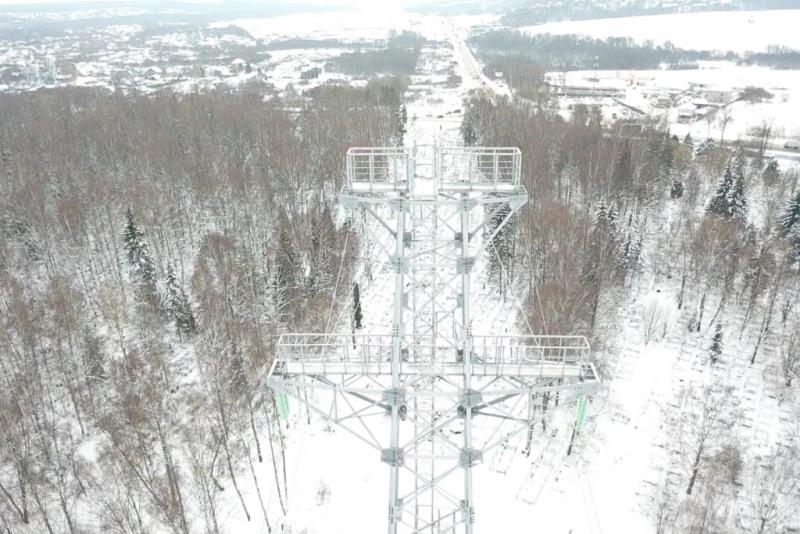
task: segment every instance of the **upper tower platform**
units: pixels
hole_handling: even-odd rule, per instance
[[[436,193],[485,193],[516,194],[525,193],[521,181],[521,151],[515,147],[422,147],[433,148],[430,162],[423,161],[419,167],[426,169],[433,167],[433,189],[425,188],[425,194]],[[416,148],[396,147],[356,147],[348,150],[346,162],[347,167],[346,184],[343,191],[344,195],[380,195],[387,192],[412,196],[415,192],[414,185],[419,173]]]
[[[353,147],[348,150],[346,158],[347,178],[346,189],[353,193],[371,193],[394,192],[409,193],[413,188],[413,181],[415,173],[415,164],[411,149],[403,147]]]

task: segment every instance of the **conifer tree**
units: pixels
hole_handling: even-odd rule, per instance
[[[144,238],[144,234],[138,227],[132,210],[128,208],[126,212],[126,222],[123,233],[123,239],[129,263],[131,277],[144,298],[152,302],[157,302],[156,273],[154,264],[149,252],[149,248]]]
[[[626,139],[622,147],[621,152],[613,170],[612,181],[617,192],[629,191],[632,187],[633,177],[633,170],[632,157],[630,143]]]
[[[188,297],[178,282],[176,278],[173,266],[168,263],[165,284],[165,297],[164,308],[170,318],[175,321],[176,327],[179,333],[190,334],[195,332],[196,328],[196,322]]]
[[[744,153],[743,149],[739,146],[734,153],[732,164],[732,170],[737,180],[740,176],[743,180],[744,179],[747,163]]]
[[[468,147],[470,146],[474,146],[477,144],[478,136],[474,126],[470,120],[469,121],[467,116],[463,121],[461,127],[461,132],[464,145]]]
[[[623,237],[620,241],[617,260],[619,269],[624,273],[635,271],[641,264],[642,242],[642,237],[637,225],[631,213],[628,218]]]
[[[800,263],[800,190],[798,190],[789,200],[781,215],[779,223],[781,232],[784,237],[788,238],[791,248],[791,254],[796,262]]]
[[[685,137],[683,142],[687,147],[690,151],[692,153],[694,153],[694,143],[690,133],[687,133]]]
[[[709,349],[709,354],[712,364],[716,364],[720,357],[722,353],[723,347],[722,341],[723,335],[720,323],[717,323],[716,326],[715,333],[712,339],[712,343]]]
[[[600,204],[596,211],[593,222],[592,235],[593,233],[593,241],[601,241],[603,242],[616,240],[617,224],[617,209],[613,206],[606,208],[605,204]]]
[[[363,316],[361,304],[360,299],[360,291],[358,283],[354,282],[353,287],[353,313],[354,329],[361,329],[362,327]]]
[[[710,155],[715,148],[716,144],[712,139],[706,139],[705,141],[701,142],[698,146],[695,151],[695,157],[704,157]]]
[[[790,198],[780,217],[780,229],[783,235],[787,237],[791,235],[794,229],[800,227],[800,188]]]
[[[722,178],[718,184],[715,192],[707,208],[707,212],[723,216],[728,216],[728,198],[733,185],[733,177],[730,165],[726,166],[726,167]]]
[[[510,265],[513,259],[514,251],[513,221],[509,221],[498,231],[498,229],[502,223],[509,215],[511,210],[507,204],[491,213],[490,219],[486,226],[486,232],[487,238],[497,231],[491,241],[487,239],[486,248],[488,258],[489,274],[498,276],[498,286],[502,295],[505,296],[505,274],[510,273]]]
[[[404,137],[407,131],[407,122],[408,118],[407,111],[405,104],[403,104],[398,112],[397,144],[402,145]]]
[[[769,158],[765,168],[762,174],[762,178],[765,184],[769,186],[775,185],[778,181],[780,177],[780,170],[778,162],[775,158]]]
[[[668,136],[660,145],[658,151],[658,159],[660,167],[661,176],[666,180],[670,180],[674,166],[674,147],[671,140]]]
[[[670,199],[678,199],[682,197],[684,192],[684,186],[683,182],[676,178],[672,180],[670,188]]]
[[[747,201],[745,195],[744,173],[737,161],[734,161],[726,166],[723,176],[718,185],[714,195],[707,208],[707,212],[728,218],[746,219],[747,209]]]
[[[272,280],[274,291],[274,300],[276,307],[284,313],[291,313],[295,310],[288,309],[297,296],[297,291],[301,286],[303,275],[301,269],[301,261],[293,238],[291,234],[291,223],[284,212],[278,215],[278,239],[276,255],[276,268]]]
[[[742,220],[746,220],[747,216],[747,200],[745,194],[745,178],[743,169],[735,164],[734,182],[730,191],[728,200],[729,208],[729,212],[732,217]]]

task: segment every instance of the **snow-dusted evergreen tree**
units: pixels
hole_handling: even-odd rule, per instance
[[[728,203],[730,215],[736,218],[744,220],[747,214],[747,201],[745,195],[745,179],[747,163],[743,150],[740,146],[735,153],[731,165],[731,170],[733,177],[733,182],[728,195]]]
[[[361,329],[362,327],[363,315],[360,298],[360,291],[358,283],[353,282],[353,320],[355,329]]]
[[[800,263],[800,225],[796,225],[793,229],[790,235],[791,253],[796,263]]]
[[[196,328],[196,321],[188,297],[178,282],[172,264],[168,264],[165,280],[164,310],[174,322],[179,333],[190,334],[195,332]]]
[[[790,198],[780,217],[780,230],[784,236],[790,236],[795,228],[800,227],[800,188]]]
[[[312,216],[311,225],[310,248],[307,252],[307,259],[305,271],[305,285],[307,295],[323,292],[332,288],[335,280],[337,257],[337,238],[335,225],[330,208],[326,204],[321,212]]]
[[[780,177],[780,170],[778,162],[775,158],[769,158],[765,167],[762,173],[762,179],[766,185],[771,186],[777,183]]]
[[[291,224],[285,213],[281,213],[278,218],[279,223],[278,244],[276,255],[276,268],[273,278],[274,299],[276,307],[280,310],[284,311],[287,305],[297,297],[296,293],[301,284],[302,276],[301,263],[297,247],[290,230]]]
[[[723,336],[721,324],[717,322],[714,336],[713,336],[711,345],[709,349],[709,354],[712,364],[716,364],[720,357],[722,353],[723,347],[722,342]]]
[[[740,176],[744,178],[746,172],[747,162],[742,148],[738,147],[735,151],[732,161],[732,169],[734,174],[737,178]]]
[[[615,238],[617,221],[618,215],[615,206],[607,207],[602,202],[596,211],[593,222],[593,234],[597,235],[608,236]]]
[[[641,265],[642,259],[642,236],[637,224],[632,214],[630,214],[623,228],[618,229],[617,234],[621,236],[618,247],[618,266],[623,275],[634,272]]]
[[[500,293],[505,296],[505,289],[506,276],[510,276],[511,266],[514,254],[514,243],[515,237],[514,233],[513,220],[507,222],[496,234],[492,240],[488,239],[500,226],[510,213],[510,208],[507,204],[492,213],[486,227],[486,249],[490,276],[497,276]]]
[[[722,216],[729,217],[729,209],[728,198],[733,185],[734,179],[730,165],[726,166],[722,179],[719,182],[712,198],[707,208],[708,212]]]
[[[126,221],[123,233],[123,239],[128,259],[131,277],[144,298],[152,302],[157,302],[156,273],[155,266],[149,252],[149,248],[145,240],[144,235],[136,223],[132,209],[128,208],[126,212]]]
[[[791,247],[791,253],[795,261],[800,263],[800,188],[790,198],[780,217],[779,225],[781,233],[789,240]]]
[[[633,182],[633,167],[631,149],[629,141],[626,139],[623,143],[620,154],[614,167],[612,178],[612,182],[617,192],[628,191],[632,188]]]
[[[684,184],[680,179],[674,178],[673,179],[670,186],[670,199],[678,199],[682,197],[684,193]]]
[[[690,133],[687,133],[685,137],[683,142],[685,146],[689,149],[692,154],[694,153],[694,143]]]
[[[474,146],[477,144],[478,136],[476,129],[472,122],[465,117],[465,119],[462,123],[461,128],[461,133],[463,142],[465,146]]]
[[[735,163],[734,168],[734,180],[732,188],[730,191],[728,200],[729,206],[729,211],[731,216],[738,219],[743,220],[747,220],[747,201],[745,193],[745,176],[742,167]]]
[[[672,178],[674,167],[674,144],[668,133],[667,134],[658,147],[658,152],[659,168],[662,178],[666,181]]]
[[[707,208],[707,212],[728,218],[746,219],[747,209],[747,201],[745,195],[744,175],[743,170],[736,161],[729,163],[726,167],[722,177],[712,198]]]
[[[711,154],[717,144],[710,138],[702,142],[698,145],[695,151],[695,157],[705,157]]]
[[[401,107],[398,113],[398,125],[397,138],[398,145],[401,145],[403,143],[403,139],[407,131],[407,124],[408,118],[407,109],[404,103]]]

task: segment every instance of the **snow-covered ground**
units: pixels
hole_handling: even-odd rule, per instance
[[[531,34],[582,34],[597,38],[618,37],[630,37],[639,42],[651,41],[658,45],[668,42],[685,49],[732,51],[736,52],[763,51],[770,45],[779,45],[800,49],[800,34],[796,31],[800,24],[800,10],[740,11],[674,14],[575,21],[553,22],[521,28]]]
[[[755,66],[741,66],[725,61],[700,62],[700,69],[681,70],[595,71],[573,71],[565,73],[548,73],[548,80],[557,85],[618,89],[619,98],[561,98],[561,107],[565,115],[569,113],[569,108],[575,104],[600,105],[607,120],[641,117],[635,110],[660,120],[664,117],[672,132],[682,137],[689,133],[696,139],[721,138],[723,111],[713,112],[716,107],[727,104],[728,121],[725,127],[725,141],[753,138],[753,130],[765,123],[772,127],[774,139],[779,142],[800,137],[800,70],[777,70]],[[760,87],[771,93],[773,97],[757,103],[737,101],[740,92],[748,87]],[[678,112],[692,111],[692,118],[681,119]],[[708,101],[711,94],[716,100]]]
[[[768,365],[749,366],[750,329],[736,339],[743,317],[736,309],[726,317],[730,330],[724,359],[713,369],[707,362],[707,330],[698,335],[687,333],[687,314],[665,313],[664,335],[647,340],[643,334],[644,313],[651,306],[674,310],[677,281],[659,270],[658,257],[652,256],[625,303],[608,303],[603,328],[617,334],[614,342],[599,353],[610,378],[589,406],[589,421],[573,455],[565,456],[575,408],[566,404],[551,412],[547,432],[537,432],[531,456],[522,455],[523,436],[490,455],[475,471],[477,534],[528,534],[532,532],[587,534],[604,532],[645,533],[654,531],[648,509],[650,491],[676,468],[676,455],[670,436],[669,412],[679,412],[688,387],[701,387],[715,378],[740,388],[736,434],[747,451],[763,450],[786,438],[796,404],[784,398],[776,369]],[[408,122],[406,143],[459,145],[463,100],[470,89],[481,88],[503,94],[507,88],[486,80],[462,40],[465,28],[486,18],[460,19],[451,23],[441,17],[405,16],[388,11],[363,18],[338,19],[329,15],[234,21],[258,38],[300,37],[365,39],[384,38],[390,29],[412,29],[437,42],[425,46],[407,94]],[[288,500],[283,532],[315,534],[372,534],[385,530],[389,471],[373,449],[315,417],[306,425],[306,412],[292,402],[290,420],[284,425],[287,436]],[[690,83],[733,89],[754,85],[774,93],[773,100],[760,104],[735,103],[730,106],[732,118],[724,136],[729,139],[745,135],[750,127],[768,118],[788,136],[797,135],[800,128],[800,73],[709,62],[693,71],[585,72],[566,73],[566,84],[583,85],[596,74],[598,85],[620,88],[625,104],[656,115],[660,109],[652,104],[654,93],[675,92],[675,103],[665,111],[671,113],[684,102],[706,97],[694,95]],[[708,32],[703,14],[640,18],[630,30],[657,41],[661,35],[683,47],[746,49],[774,44],[798,45],[798,11],[714,14],[716,31]],[[491,288],[477,284],[473,302],[476,334],[515,333],[515,299],[501,300]],[[272,51],[269,78],[280,90],[297,81],[302,70],[322,64],[343,49]],[[367,328],[387,332],[391,321],[386,295],[391,293],[392,274],[383,268],[362,294]],[[244,520],[237,497],[230,490],[220,512],[220,521],[227,532],[263,533],[267,528]],[[260,489],[272,520],[282,515],[268,462],[257,466],[262,482]],[[709,126],[703,121],[680,123],[669,115],[670,128],[683,136],[683,128],[695,137],[719,136],[718,125]],[[79,63],[80,80],[90,83],[109,68],[100,57]],[[668,212],[651,227],[646,241],[654,243],[674,224]],[[241,490],[252,511],[257,509],[257,487],[243,480]],[[627,108],[609,99],[601,101],[608,111],[621,114]],[[135,56],[121,54],[121,63],[148,58],[140,49]],[[227,70],[224,78],[234,83],[247,77]],[[765,343],[764,351],[774,351],[775,336]],[[447,83],[450,73],[460,76],[461,83]],[[388,421],[375,424],[388,435]],[[601,21],[616,33],[615,21]],[[587,21],[586,27],[600,28],[598,21]],[[172,39],[173,46],[194,46]],[[562,23],[571,28],[583,23]],[[763,29],[770,20],[775,28]]]
[[[236,19],[212,24],[212,27],[225,27],[231,25],[241,27],[256,38],[271,40],[288,38],[366,40],[385,39],[388,30],[393,29],[397,31],[412,30],[421,33],[430,39],[442,39],[445,28],[442,17],[432,15],[425,16],[404,11],[398,4],[386,3],[377,3],[372,7],[355,11],[303,14],[257,19]],[[446,18],[449,25],[462,29],[467,29],[496,20],[498,16],[486,15],[465,15]]]
[[[265,18],[236,19],[213,24],[212,27],[224,27],[230,25],[241,27],[256,38],[265,39],[296,38],[323,39],[353,38],[364,39],[385,39],[388,28],[395,28],[399,31],[410,27],[410,20],[406,13],[389,5],[365,11],[350,11],[311,13]]]
[[[688,333],[686,323],[696,303],[687,304],[682,313],[676,310],[677,281],[662,271],[657,255],[650,258],[630,295],[622,304],[608,302],[602,328],[615,333],[612,343],[597,353],[609,375],[603,391],[592,400],[588,425],[576,444],[577,454],[565,455],[575,409],[567,404],[551,413],[547,432],[537,432],[530,457],[523,455],[524,438],[509,441],[506,446],[488,456],[475,471],[476,533],[526,534],[532,531],[579,534],[607,532],[654,533],[652,512],[655,489],[666,480],[684,484],[680,453],[676,448],[674,432],[675,414],[692,413],[687,397],[715,381],[737,388],[737,414],[733,432],[746,454],[756,454],[790,438],[793,406],[780,390],[779,372],[772,364],[748,365],[753,339],[752,327],[735,339],[744,317],[738,308],[726,318],[730,338],[723,361],[713,367],[708,363],[707,328],[699,334]],[[308,426],[298,405],[293,403],[294,416],[289,433],[292,459],[289,524],[296,530],[308,529],[309,534],[370,533],[382,530],[386,520],[387,468],[379,463],[374,452],[346,434],[317,421]],[[486,85],[469,56],[459,46],[457,35],[450,32],[451,46],[425,47],[407,96],[409,120],[407,142],[458,144],[463,97],[470,88],[494,89]],[[513,299],[504,302],[490,288],[477,285],[472,301],[476,316],[475,333],[516,333],[516,306]],[[391,319],[386,295],[391,294],[391,274],[383,270],[363,293],[362,304],[368,315],[367,327],[386,332]],[[796,80],[779,73],[737,70],[726,72],[722,83],[749,85],[751,81],[775,91],[778,101],[788,93],[791,104]],[[638,74],[645,81],[652,78],[654,85],[686,90],[688,73],[652,72]],[[654,245],[668,233],[674,220],[667,212],[650,227],[645,241]],[[448,88],[435,73],[455,62],[463,84]],[[648,310],[660,309],[662,323],[653,337],[644,334]],[[750,519],[741,507],[730,512],[736,524],[745,525]],[[763,348],[764,355],[774,351],[778,329]],[[699,73],[699,80],[720,81],[710,69]],[[622,88],[641,87],[615,74]],[[328,488],[330,496],[320,504],[319,488]],[[774,109],[776,119],[784,119],[784,110]],[[738,114],[743,123],[746,109]]]
[[[516,437],[491,454],[474,471],[477,522],[475,533],[528,534],[533,527],[544,532],[592,533],[601,531],[648,532],[650,521],[637,505],[642,487],[642,476],[647,470],[660,424],[653,398],[665,399],[671,383],[667,372],[675,355],[656,355],[657,365],[650,359],[631,360],[640,349],[628,349],[624,376],[592,406],[589,429],[572,456],[565,456],[575,407],[567,404],[551,411],[547,432],[536,432],[530,457],[523,454],[525,436]],[[297,532],[307,528],[309,534],[372,533],[384,529],[389,468],[379,462],[375,452],[348,434],[315,419],[311,426],[305,424],[305,413],[298,404],[292,403],[293,417],[289,432],[291,510],[286,522]],[[460,47],[457,35],[450,33],[452,43],[425,47],[407,96],[409,121],[406,143],[420,145],[459,145],[463,98],[471,88],[491,89]],[[474,334],[525,334],[516,330],[517,300],[504,300],[488,285],[476,283],[472,303],[475,313]],[[386,331],[391,323],[390,301],[385,297],[392,292],[392,273],[384,268],[362,294],[367,330]],[[452,88],[441,84],[435,73],[454,64],[464,83]],[[376,426],[388,436],[388,420]],[[320,487],[330,492],[325,500],[318,499]],[[640,426],[630,426],[631,417],[644,420]],[[593,430],[597,420],[602,420],[601,430]],[[638,406],[646,406],[647,413],[638,413]],[[636,331],[630,330],[632,340],[636,339]],[[603,491],[613,485],[614,492]]]

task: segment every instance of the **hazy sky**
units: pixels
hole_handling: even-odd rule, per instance
[[[333,6],[351,6],[356,8],[379,9],[382,7],[390,6],[394,8],[402,6],[407,2],[404,0],[301,0],[297,3],[308,5]],[[25,5],[48,4],[76,4],[78,7],[82,2],[74,0],[0,0],[0,5]],[[134,5],[138,3],[153,4],[153,0],[136,1],[138,0],[86,0],[87,2],[109,4],[127,4]],[[170,0],[172,1],[201,4],[202,3],[211,3],[219,5],[225,5],[225,0]],[[269,5],[270,3],[283,4],[282,5],[295,3],[286,0],[276,2],[254,0],[253,4]]]

